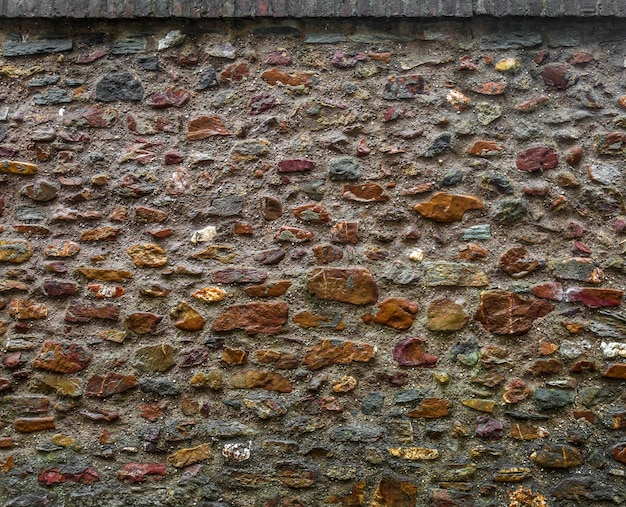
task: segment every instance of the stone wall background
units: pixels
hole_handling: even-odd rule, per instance
[[[616,20],[479,19],[430,23],[415,20],[135,21],[3,20],[0,72],[0,231],[0,332],[3,338],[0,448],[2,497],[7,505],[401,506],[426,505],[620,505],[624,500],[624,356],[623,273],[625,108],[623,22]]]

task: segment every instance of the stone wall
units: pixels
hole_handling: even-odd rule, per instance
[[[0,45],[0,333],[3,345],[0,378],[0,499],[9,506],[373,506],[521,506],[620,505],[626,501],[625,316],[623,308],[625,211],[623,197],[626,112],[624,23],[616,21],[551,21],[480,18],[465,22],[373,21],[87,21],[3,20]]]

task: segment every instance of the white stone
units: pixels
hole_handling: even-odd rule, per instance
[[[158,51],[160,51],[173,47],[182,43],[186,36],[182,34],[180,30],[175,30],[166,34],[166,35],[163,39],[159,39],[158,44]]]
[[[423,260],[425,255],[423,250],[419,249],[416,249],[409,252],[408,257],[410,260],[415,262],[419,262]]]
[[[614,342],[602,342],[601,345],[602,352],[604,357],[607,358],[626,357],[626,343]]]
[[[192,234],[191,241],[194,244],[202,242],[207,242],[213,239],[217,233],[217,230],[215,226],[208,226],[203,229],[196,231]]]

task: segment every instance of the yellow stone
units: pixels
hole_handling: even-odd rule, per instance
[[[10,174],[29,175],[33,175],[38,171],[38,166],[35,164],[24,162],[20,162],[8,160],[0,160],[0,173]]]
[[[491,400],[473,399],[468,399],[466,400],[462,400],[462,404],[467,407],[471,408],[478,411],[492,413],[495,407],[496,402]]]
[[[194,374],[190,381],[190,385],[197,388],[208,388],[214,390],[220,390],[222,386],[222,375],[220,371],[216,370],[212,370],[208,372],[198,372]]]
[[[511,73],[517,72],[520,68],[520,64],[519,59],[515,58],[505,58],[507,59],[502,59],[497,62],[495,66],[495,70],[499,72],[513,72]]]
[[[20,68],[10,65],[5,65],[0,68],[0,73],[5,75],[11,78],[17,78],[26,77],[36,73],[43,72],[44,69],[40,66],[33,66],[26,68]]]
[[[110,329],[106,329],[98,332],[95,334],[100,338],[117,343],[123,343],[127,336],[127,332],[122,330]]]
[[[45,374],[35,378],[31,383],[31,388],[45,391],[54,390],[59,396],[78,397],[83,396],[83,392],[81,388],[81,380],[77,378],[73,378],[62,375],[49,374]]]
[[[74,444],[77,441],[73,437],[60,434],[56,434],[51,438],[51,442],[56,445],[63,447],[68,447]]]
[[[192,298],[193,297],[206,303],[212,303],[221,301],[228,297],[228,293],[224,290],[218,287],[214,286],[210,286],[198,290],[192,294]]]
[[[446,372],[434,372],[433,375],[436,381],[440,383],[441,384],[448,384],[450,381],[450,375]]]
[[[426,448],[416,447],[404,447],[400,448],[389,448],[388,451],[390,455],[401,458],[409,460],[433,460],[438,458],[439,454],[437,449]]]
[[[167,457],[167,462],[171,465],[177,468],[181,468],[187,466],[209,459],[211,456],[211,450],[209,444],[201,444],[201,445],[191,448],[182,449],[172,454]]]
[[[514,467],[512,468],[504,468],[499,470],[494,477],[494,482],[520,482],[530,477],[531,477],[531,471],[529,468],[521,467]]]

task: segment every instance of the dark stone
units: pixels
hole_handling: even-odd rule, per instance
[[[139,80],[135,79],[130,72],[124,72],[122,73],[112,73],[104,75],[96,85],[96,90],[95,99],[104,102],[111,102],[120,100],[129,101],[139,101],[143,99],[144,90],[142,85]]]
[[[329,160],[329,178],[333,181],[355,181],[360,179],[362,175],[361,171],[359,169],[359,164],[355,158],[351,157],[340,157]]]
[[[57,501],[58,498],[56,493],[49,491],[35,491],[7,500],[6,507],[55,507],[59,505]]]
[[[59,52],[70,51],[73,46],[73,39],[52,39],[50,40],[45,40],[18,42],[6,42],[3,47],[3,53],[5,57],[27,56],[32,55],[46,54]]]
[[[33,95],[33,101],[38,105],[55,105],[63,103],[70,103],[72,100],[65,90],[57,88],[52,88],[46,92]]]
[[[111,55],[122,55],[135,54],[140,52],[144,50],[146,46],[146,42],[145,39],[137,38],[139,39],[120,39],[115,42],[111,51]]]
[[[37,78],[34,78],[28,81],[26,84],[27,87],[40,87],[52,85],[57,84],[60,79],[60,75],[48,75]]]
[[[158,64],[159,64],[158,56],[139,56],[137,59],[137,65],[142,69],[148,71],[155,71],[159,70]]]
[[[362,401],[361,410],[362,414],[369,415],[378,414],[381,412],[384,402],[384,397],[383,393],[377,391],[368,394]]]
[[[481,47],[486,49],[501,50],[531,48],[540,45],[542,42],[541,34],[537,32],[512,32],[503,30],[495,36],[491,38],[485,36],[481,41]]]
[[[210,88],[214,88],[219,86],[216,72],[213,66],[208,65],[201,73],[196,89],[200,91]]]
[[[440,182],[441,186],[451,187],[459,184],[463,181],[464,173],[460,170],[456,170],[448,173],[444,176]]]
[[[170,380],[164,379],[145,378],[140,380],[139,381],[139,386],[142,392],[162,396],[175,396],[180,394],[180,388],[176,383]]]
[[[280,25],[278,26],[261,26],[257,27],[252,30],[253,35],[259,37],[286,37],[299,38],[301,35],[301,31],[297,27]]]
[[[573,404],[575,395],[574,391],[551,388],[541,388],[534,391],[532,396],[535,406],[540,410],[552,410],[564,407]]]
[[[410,75],[412,76],[401,77],[393,76],[389,77],[385,85],[382,97],[387,100],[412,99],[418,94],[424,94],[428,93],[425,87],[425,81],[421,75]]]
[[[212,199],[211,204],[205,211],[207,215],[224,217],[240,215],[242,211],[244,203],[244,197],[237,195],[230,195],[232,196],[217,197]]]
[[[557,484],[552,491],[552,495],[559,500],[569,500],[581,505],[585,504],[590,505],[590,502],[602,502],[607,501],[617,504],[621,504],[624,500],[623,492],[619,494],[615,487],[606,484],[590,476],[578,476],[564,479]]]
[[[422,157],[431,158],[447,151],[451,146],[451,133],[443,133],[437,137],[423,155]]]
[[[496,221],[502,223],[509,224],[524,218],[528,212],[528,204],[524,199],[518,198],[505,198],[494,203],[491,214],[492,218]]]

